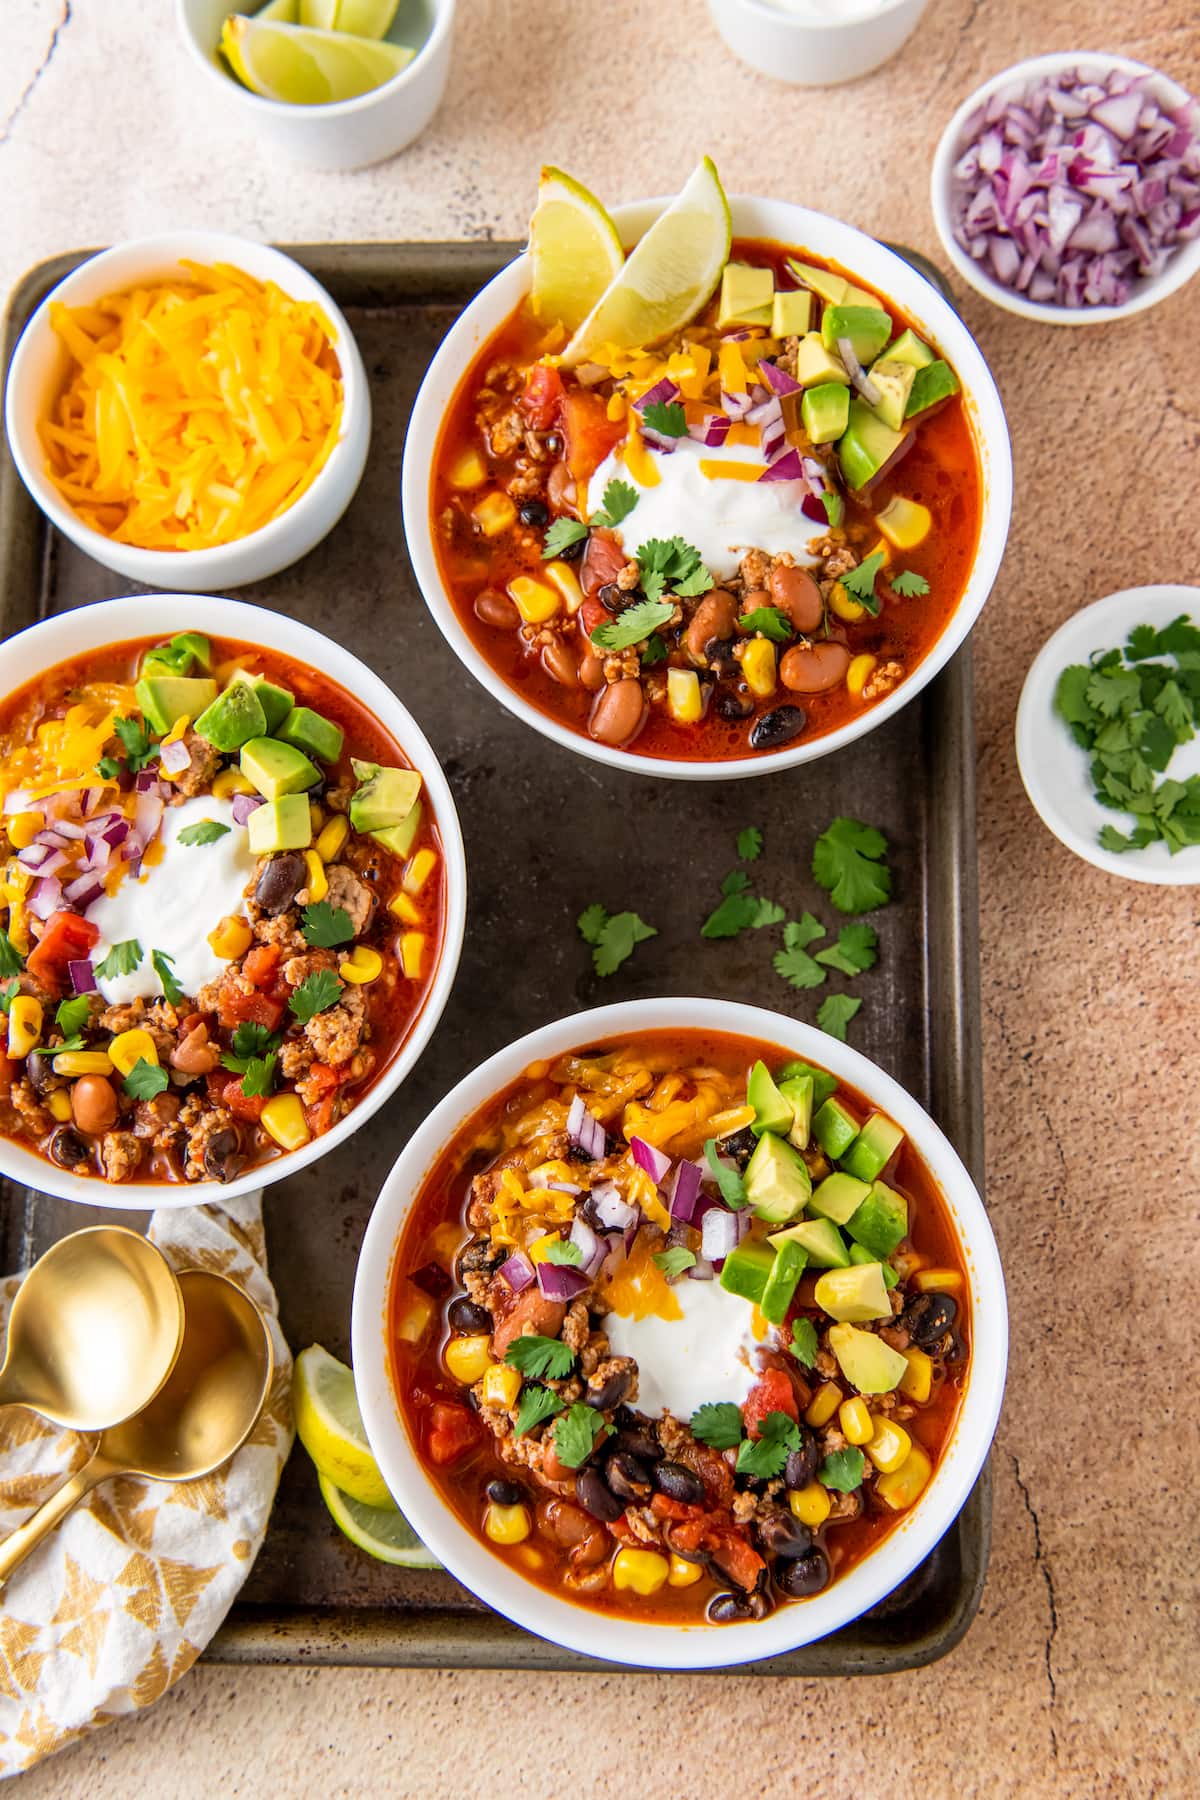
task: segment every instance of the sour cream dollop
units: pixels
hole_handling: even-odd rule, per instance
[[[673,453],[651,454],[660,479],[657,487],[642,487],[614,452],[607,457],[587,483],[588,506],[592,511],[599,510],[607,483],[616,478],[637,488],[639,501],[618,527],[627,554],[634,557],[646,541],[679,536],[692,545],[717,579],[730,579],[747,549],[757,548],[773,556],[790,551],[798,564],[808,566],[819,560],[808,546],[828,530],[803,515],[800,505],[807,490],[803,482],[749,482],[711,477],[700,470],[701,461],[758,463],[763,460],[754,448],[721,446],[707,447],[690,438],[680,438]]]
[[[705,1402],[744,1402],[757,1377],[752,1358],[757,1345],[752,1328],[752,1309],[746,1300],[724,1289],[718,1280],[696,1282],[685,1277],[671,1287],[684,1316],[673,1321],[654,1315],[637,1319],[610,1312],[603,1323],[613,1354],[635,1357],[639,1373],[637,1408],[649,1416],[660,1416],[666,1410],[685,1421]]]
[[[159,997],[163,987],[150,959],[152,949],[171,957],[174,976],[189,996],[229,966],[216,956],[206,940],[223,916],[244,912],[244,891],[256,865],[245,829],[234,824],[231,803],[204,794],[166,808],[156,843],[161,843],[161,860],[145,866],[139,879],[126,875],[113,895],[104,895],[88,909],[87,918],[99,928],[101,936],[90,954],[94,965],[100,964],[114,944],[136,938],[145,953],[138,967],[127,975],[97,978],[98,989],[109,1004]],[[208,819],[231,828],[214,842],[192,846],[178,844],[179,833]]]

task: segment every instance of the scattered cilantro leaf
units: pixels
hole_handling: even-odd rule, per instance
[[[785,948],[775,953],[773,964],[775,971],[797,989],[811,989],[822,985],[826,979],[825,972],[795,937],[788,941],[789,935],[797,930],[794,921],[785,928]]]
[[[526,1334],[513,1340],[505,1352],[504,1361],[510,1366],[517,1368],[524,1377],[535,1379],[563,1379],[570,1373],[575,1361],[575,1354],[568,1345],[558,1339],[536,1334]]]
[[[184,997],[184,991],[174,974],[173,966],[174,958],[154,948],[151,952],[152,966],[160,981],[164,995],[171,1006],[178,1006]]]
[[[713,585],[713,577],[701,560],[698,552],[678,536],[666,540],[652,539],[643,544],[637,555],[641,587],[648,601],[657,602],[668,587],[682,597],[694,597],[708,591]]]
[[[923,596],[930,591],[930,586],[925,577],[913,571],[901,570],[896,576],[889,578],[889,584],[894,592],[903,597]]]
[[[691,1415],[690,1426],[693,1436],[710,1447],[719,1450],[733,1448],[741,1442],[744,1432],[743,1418],[740,1408],[732,1402],[704,1403]]]
[[[862,1450],[854,1445],[827,1455],[818,1473],[818,1478],[824,1486],[846,1493],[853,1492],[861,1486],[865,1467],[865,1460]]]
[[[306,1023],[315,1016],[337,1004],[344,990],[343,984],[334,971],[329,969],[320,969],[309,976],[294,990],[289,999],[289,1009],[302,1023]]]
[[[543,1260],[555,1265],[578,1266],[582,1261],[582,1252],[579,1245],[571,1240],[561,1238],[547,1247]]]
[[[750,878],[744,870],[736,869],[729,872],[723,879],[721,885],[721,891],[723,895],[729,895],[741,893],[747,891],[750,885]]]
[[[827,935],[827,929],[811,912],[806,910],[798,921],[789,922],[785,929],[784,940],[788,948],[807,948],[809,944]]]
[[[151,1099],[166,1089],[169,1083],[167,1072],[159,1065],[148,1063],[145,1059],[139,1058],[126,1076],[123,1083],[124,1091],[136,1100]]]
[[[1140,679],[1135,671],[1106,668],[1094,670],[1089,678],[1086,690],[1087,700],[1093,709],[1107,719],[1115,718],[1129,707],[1136,705],[1141,697]]]
[[[1144,623],[1132,629],[1127,640],[1125,653],[1127,659],[1130,663],[1146,660],[1153,657],[1159,653],[1159,634],[1154,627]]]
[[[88,1019],[90,1011],[89,997],[85,994],[62,1001],[57,1008],[55,1015],[55,1023],[66,1038],[72,1037],[79,1033]]]
[[[741,615],[738,622],[747,632],[755,632],[775,642],[787,642],[793,635],[793,628],[787,615],[776,607],[763,607]]]
[[[804,1367],[811,1368],[815,1365],[818,1343],[816,1330],[812,1320],[806,1317],[794,1319],[792,1325],[792,1341],[787,1347],[790,1351]]]
[[[237,1026],[233,1034],[232,1045],[234,1054],[245,1059],[255,1056],[264,1055],[277,1046],[275,1037],[265,1025],[252,1021],[244,1021]]]
[[[611,1435],[613,1428],[606,1423],[602,1413],[582,1402],[575,1402],[566,1414],[557,1418],[554,1428],[554,1445],[557,1458],[566,1467],[576,1469],[587,1459],[600,1435]]]
[[[588,535],[588,526],[581,521],[567,517],[561,517],[554,520],[547,531],[542,551],[542,560],[548,560],[559,555],[566,549],[579,542]]]
[[[609,916],[606,908],[599,903],[594,903],[580,914],[576,922],[579,933],[587,943],[594,946],[598,943],[605,924]]]
[[[552,1390],[540,1385],[526,1385],[521,1392],[516,1421],[514,1427],[514,1436],[520,1437],[537,1425],[561,1412],[565,1405]]]
[[[241,1085],[243,1095],[248,1098],[264,1097],[270,1094],[274,1088],[277,1059],[277,1052],[271,1051],[266,1057],[252,1057],[247,1063]]]
[[[677,1278],[687,1270],[695,1266],[697,1260],[695,1254],[684,1245],[670,1247],[654,1254],[652,1259],[655,1265],[669,1282]]]
[[[7,1015],[10,1009],[12,1001],[20,993],[20,982],[15,976],[0,984],[0,1011]]]
[[[61,1042],[51,1047],[54,1055],[82,1050],[85,1048],[85,1041],[81,1034],[74,1034],[67,1037]]]
[[[136,773],[159,755],[159,745],[152,743],[143,723],[132,718],[118,717],[114,719],[114,732],[125,750],[130,771]]]
[[[184,828],[178,835],[177,842],[186,847],[202,846],[216,841],[231,831],[229,825],[215,820],[205,819],[192,826]]]
[[[818,1011],[817,1022],[819,1028],[841,1041],[846,1041],[847,1026],[861,1008],[862,1000],[842,994],[835,994],[827,997]]]
[[[1200,630],[1186,614],[1181,614],[1158,634],[1158,651],[1178,656],[1200,651]]]
[[[663,436],[678,438],[687,434],[687,423],[684,407],[678,402],[652,402],[642,410],[642,420],[647,427]]]
[[[1192,710],[1174,678],[1164,683],[1153,703],[1153,710],[1171,732],[1179,744],[1189,741],[1194,734],[1192,719]]]
[[[875,592],[875,580],[884,562],[884,552],[876,551],[864,559],[861,564],[841,576],[842,584],[853,599],[863,606],[870,616],[877,616],[880,610],[880,601]]]
[[[870,969],[877,961],[878,933],[864,921],[841,927],[835,945],[815,953],[817,961],[846,975],[851,977]]]
[[[880,831],[856,819],[843,816],[835,819],[815,842],[811,871],[819,884],[829,892],[834,905],[844,913],[859,913],[873,910],[885,904],[891,896],[891,872],[883,860],[887,850],[887,840]]]
[[[353,940],[356,934],[350,914],[344,908],[331,906],[328,902],[322,900],[305,906],[303,910],[301,929],[306,942],[313,947],[330,948]]]
[[[660,634],[654,632],[646,642],[645,647],[641,653],[640,660],[643,667],[652,667],[668,659],[669,652],[667,644]]]
[[[745,1439],[739,1447],[735,1468],[737,1473],[761,1479],[770,1479],[782,1473],[789,1453],[800,1448],[801,1442],[798,1425],[789,1415],[781,1411],[771,1411],[760,1424],[758,1439]]]
[[[637,944],[658,935],[657,929],[645,923],[634,911],[623,911],[606,919],[593,948],[593,965],[597,976],[606,977],[614,973],[629,958]]]
[[[629,483],[615,479],[608,483],[602,497],[602,510],[591,515],[589,527],[612,528],[621,523],[635,507],[639,498],[638,490]]]
[[[737,854],[740,861],[749,862],[757,860],[761,854],[764,842],[764,834],[760,828],[754,826],[743,829],[737,836]]]
[[[755,912],[750,922],[753,929],[758,929],[782,922],[786,917],[786,909],[777,903],[765,898],[759,898],[755,903]]]
[[[590,643],[603,650],[617,652],[648,639],[670,619],[675,609],[672,602],[650,598],[630,604],[618,617],[599,624],[591,634]]]
[[[749,878],[743,870],[733,870],[725,877],[721,885],[723,900],[701,925],[701,935],[706,938],[716,939],[733,937],[756,924],[760,902],[749,892]]]
[[[704,1154],[710,1170],[725,1203],[729,1208],[737,1210],[746,1204],[747,1197],[741,1173],[736,1167],[728,1167],[720,1160],[716,1140],[710,1139],[704,1143]]]
[[[113,945],[103,960],[94,965],[94,973],[98,978],[111,979],[132,973],[142,962],[144,953],[140,941],[133,939],[119,942]]]

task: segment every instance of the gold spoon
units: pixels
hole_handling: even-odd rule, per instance
[[[162,1253],[140,1233],[117,1225],[80,1229],[52,1246],[28,1272],[10,1310],[6,1359],[0,1371],[0,1405],[23,1404],[59,1424],[83,1432],[101,1431],[147,1406],[167,1378],[178,1356],[184,1325],[183,1301],[176,1275]]]
[[[260,1310],[237,1285],[220,1275],[192,1269],[179,1274],[185,1313],[183,1340],[174,1369],[162,1388],[141,1413],[104,1431],[90,1460],[0,1546],[0,1588],[29,1554],[97,1484],[119,1474],[171,1482],[194,1480],[209,1474],[226,1462],[245,1441],[262,1411],[271,1382],[274,1358],[271,1336]]]

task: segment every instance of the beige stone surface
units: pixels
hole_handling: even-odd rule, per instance
[[[1199,285],[1126,324],[1067,334],[1015,321],[971,298],[966,311],[1005,394],[1016,445],[1017,503],[1009,555],[976,637],[989,1199],[1009,1279],[1014,1334],[1008,1397],[996,1451],[996,1540],[981,1616],[953,1657],[915,1675],[832,1684],[626,1675],[572,1677],[198,1668],[148,1716],[116,1727],[23,1780],[31,1800],[116,1795],[607,1794],[619,1789],[688,1796],[742,1793],[1177,1796],[1195,1792],[1200,1669],[1195,1498],[1200,1452],[1194,1361],[1198,1277],[1197,1042],[1200,893],[1126,885],[1083,866],[1047,836],[1023,798],[1011,733],[1022,673],[1048,631],[1087,600],[1136,581],[1200,579]],[[740,69],[716,38],[701,0],[462,0],[449,100],[423,143],[370,173],[319,177],[281,166],[234,118],[217,118],[176,40],[168,0],[5,0],[0,22],[0,287],[48,253],[187,221],[285,240],[506,235],[521,230],[539,160],[562,162],[613,199],[674,187],[703,147],[715,153],[731,186],[810,202],[875,232],[937,251],[925,193],[930,155],[943,120],[974,83],[1026,53],[1085,46],[1139,55],[1200,86],[1200,38],[1190,0],[933,0],[918,36],[889,68],[840,92],[789,91]]]

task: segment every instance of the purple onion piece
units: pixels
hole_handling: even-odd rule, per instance
[[[727,1210],[714,1207],[705,1213],[701,1228],[701,1255],[710,1262],[719,1263],[725,1259],[737,1245],[740,1236],[738,1215]]]
[[[569,1303],[591,1286],[590,1278],[578,1269],[565,1265],[551,1263],[543,1260],[536,1265],[536,1276],[539,1287],[546,1298]]]
[[[34,882],[29,892],[26,903],[30,911],[41,920],[46,921],[60,905],[62,894],[61,883],[53,876],[39,878]]]
[[[245,826],[251,814],[259,807],[265,803],[262,797],[257,795],[237,794],[233,797],[232,806],[232,813],[235,823],[241,826]]]
[[[607,1138],[603,1127],[587,1109],[581,1096],[577,1093],[572,1101],[567,1120],[567,1130],[570,1141],[594,1161],[601,1160],[607,1153]]]
[[[49,844],[40,842],[36,839],[17,853],[17,861],[33,872],[39,870],[55,852]]]
[[[590,1192],[588,1203],[592,1214],[604,1231],[624,1231],[632,1225],[636,1227],[639,1216],[637,1208],[624,1200],[614,1182],[608,1180],[597,1184]]]
[[[633,1159],[640,1169],[649,1175],[657,1186],[664,1180],[671,1167],[671,1159],[662,1152],[634,1134],[629,1141]]]
[[[103,883],[93,872],[89,871],[74,880],[63,889],[65,899],[73,906],[82,910],[93,903],[104,892]]]
[[[68,970],[73,989],[76,995],[91,993],[97,991],[97,985],[91,960],[86,958],[69,961]]]
[[[695,1219],[697,1205],[701,1194],[701,1174],[695,1163],[682,1161],[676,1168],[667,1189],[667,1195],[671,1219],[690,1225]]]
[[[568,1239],[579,1247],[581,1258],[578,1270],[590,1280],[594,1280],[608,1255],[610,1247],[604,1237],[594,1231],[581,1215],[575,1214]]]
[[[789,374],[771,361],[764,359],[758,364],[758,370],[767,386],[778,396],[802,390],[802,384]]]
[[[515,1251],[501,1266],[498,1273],[506,1282],[514,1294],[519,1294],[532,1284],[535,1278],[534,1268],[529,1258],[521,1251]]]
[[[686,1271],[687,1277],[692,1280],[701,1281],[710,1281],[714,1279],[715,1273],[713,1263],[701,1255],[697,1259],[693,1266]]]
[[[69,820],[58,818],[52,831],[60,838],[71,841],[79,841],[85,838],[86,829],[82,824]]]
[[[187,769],[191,763],[191,755],[182,737],[162,744],[160,754],[161,767],[170,774],[177,775]]]
[[[757,477],[758,482],[772,482],[804,480],[803,468],[799,452],[794,447],[789,449],[773,463],[769,464],[762,474]]]
[[[669,404],[678,400],[681,390],[673,380],[664,376],[641,396],[634,404],[636,410],[641,413],[651,404]]]

